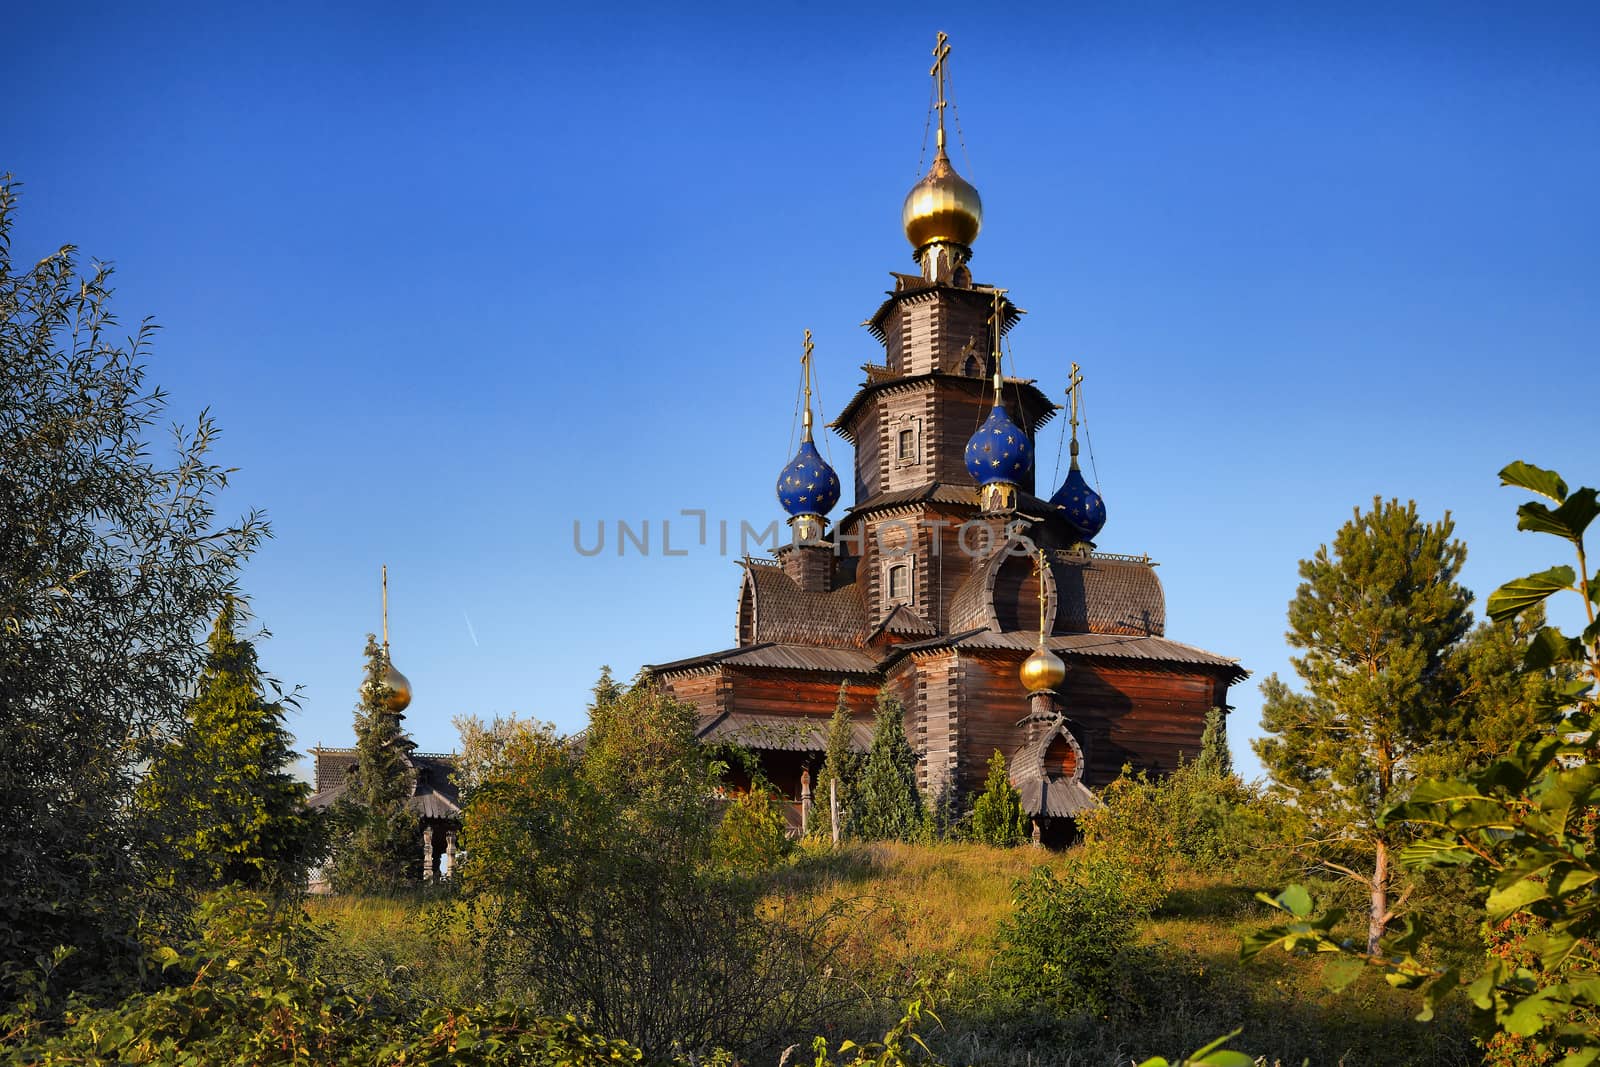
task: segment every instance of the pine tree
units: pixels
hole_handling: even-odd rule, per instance
[[[141,807],[150,818],[153,833],[180,883],[204,888],[235,882],[255,887],[288,888],[299,885],[320,851],[320,817],[304,806],[309,789],[287,770],[298,755],[292,751],[282,703],[265,699],[254,644],[236,635],[237,603],[229,596],[217,617],[208,643],[209,654],[189,711],[189,729],[154,761],[140,793]]]
[[[333,859],[332,885],[341,892],[379,892],[392,890],[420,874],[420,840],[418,819],[406,807],[413,792],[412,769],[409,756],[413,744],[402,728],[403,715],[389,706],[393,691],[386,685],[387,656],[373,635],[368,634],[366,650],[367,668],[356,715],[357,757],[348,774],[346,790],[336,807],[335,819],[340,837]]]
[[[1196,762],[1198,771],[1207,776],[1217,778],[1225,778],[1233,776],[1233,768],[1227,736],[1225,716],[1220,708],[1212,708],[1206,713],[1200,754]]]
[[[860,760],[853,747],[853,723],[847,701],[847,686],[841,683],[834,711],[830,719],[826,737],[824,760],[813,791],[815,813],[810,822],[813,832],[831,838],[833,831],[831,794],[836,793],[840,825],[838,829],[841,838],[851,833],[851,815]]]
[[[1465,557],[1465,546],[1451,539],[1453,524],[1448,514],[1439,523],[1420,523],[1414,503],[1375,500],[1371,512],[1359,513],[1339,530],[1331,550],[1325,545],[1299,566],[1303,581],[1289,607],[1289,642],[1306,653],[1292,661],[1306,688],[1298,694],[1273,675],[1263,682],[1263,726],[1268,735],[1253,746],[1272,779],[1272,789],[1308,817],[1312,835],[1298,846],[1304,855],[1364,886],[1370,893],[1368,947],[1374,954],[1386,925],[1395,917],[1390,905],[1391,857],[1399,831],[1379,821],[1385,809],[1406,797],[1418,758],[1448,736],[1452,681],[1447,656],[1469,627],[1471,594],[1455,581]]]
[[[1415,769],[1419,777],[1448,777],[1486,768],[1529,737],[1551,730],[1560,717],[1559,689],[1574,675],[1568,664],[1529,670],[1524,661],[1533,639],[1547,623],[1543,606],[1537,605],[1517,617],[1479,624],[1452,652],[1450,667],[1456,690],[1450,712],[1449,737]]]
[[[870,840],[914,840],[925,823],[916,782],[916,757],[904,732],[903,707],[885,688],[879,692],[875,712],[873,743],[862,765],[857,787],[858,802],[855,829],[857,836]]]
[[[998,847],[1012,847],[1022,844],[1029,837],[1029,819],[1023,811],[1020,794],[1009,780],[1006,759],[997,749],[990,758],[984,792],[975,801],[972,821],[973,835],[979,842]]]

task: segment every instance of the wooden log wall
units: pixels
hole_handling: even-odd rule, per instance
[[[1084,783],[1095,788],[1115,780],[1124,762],[1152,772],[1171,771],[1182,758],[1198,757],[1206,712],[1217,705],[1218,680],[1212,672],[1158,668],[1144,669],[1086,663],[1080,658],[1069,658],[1069,673],[1058,700],[1085,752]],[[1027,697],[1017,673],[1025,653],[961,653],[961,693],[959,775],[964,789],[981,789],[988,759],[997,748],[1009,758],[1024,743],[1023,731],[1017,724],[1027,712]]]

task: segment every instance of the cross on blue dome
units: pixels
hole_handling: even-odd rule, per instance
[[[1003,405],[996,404],[985,421],[969,440],[965,450],[965,464],[972,477],[982,486],[997,483],[1016,484],[1033,468],[1033,447],[1028,435],[1012,420]]]
[[[1089,542],[1103,527],[1106,520],[1106,509],[1103,497],[1089,485],[1074,460],[1066,480],[1051,498],[1050,503],[1055,506],[1080,540]]]
[[[821,456],[812,440],[808,439],[803,441],[796,455],[780,474],[776,488],[779,501],[786,512],[793,517],[808,516],[823,517],[838,503],[841,493],[840,481],[835,471]]]

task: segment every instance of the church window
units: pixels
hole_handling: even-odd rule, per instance
[[[922,429],[922,417],[908,413],[899,415],[893,422],[890,442],[894,469],[903,470],[916,467],[921,461]]]
[[[888,569],[888,599],[892,601],[901,602],[909,601],[911,597],[911,582],[910,567],[908,563],[899,563],[891,565]]]

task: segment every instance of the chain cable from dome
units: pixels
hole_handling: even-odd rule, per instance
[[[935,88],[930,81],[928,105],[925,115],[925,124],[919,151],[919,157],[913,180],[920,180],[926,160],[926,148],[928,141],[928,135],[931,130],[935,99]]]
[[[964,137],[959,117],[959,106],[956,102],[952,76],[947,72],[946,79],[949,84],[950,105],[952,109],[960,147],[964,162],[967,166],[969,175],[975,175],[975,171],[970,159],[970,155],[964,141]]]
[[[1080,410],[1084,427],[1084,435],[1094,477],[1094,489],[1104,497],[1103,489],[1098,472],[1086,411],[1086,405],[1080,397]]]

